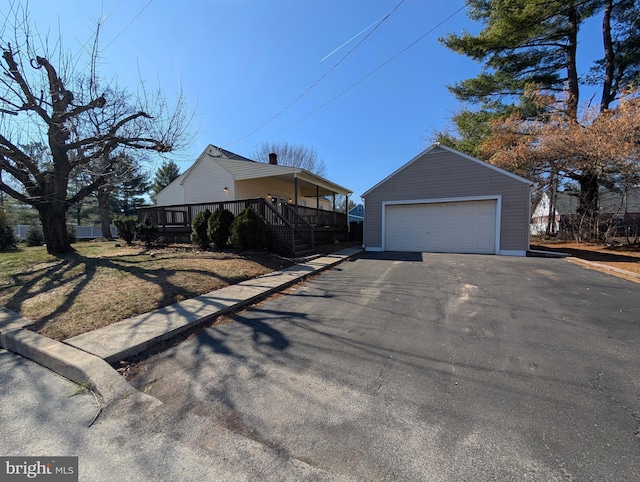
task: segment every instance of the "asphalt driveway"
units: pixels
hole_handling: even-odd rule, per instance
[[[278,296],[239,315],[234,323],[207,329],[146,362],[132,383],[163,401],[163,407],[136,417],[136,429],[165,436],[221,459],[220,446],[228,447],[231,435],[237,448],[224,453],[226,467],[239,478],[279,480],[334,478],[368,480],[640,480],[640,285],[555,259],[433,254],[366,254],[302,284],[285,296]]]

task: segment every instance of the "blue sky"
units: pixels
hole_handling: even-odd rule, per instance
[[[463,0],[438,1],[408,0],[335,69],[291,107],[254,134],[249,134],[283,109],[321,77],[367,34],[370,29],[322,61],[328,54],[390,12],[401,0],[217,0],[180,2],[164,0],[105,0],[101,3],[87,0],[30,0],[29,9],[40,34],[56,38],[61,31],[65,48],[76,52],[84,48],[95,32],[96,20],[102,17],[99,70],[104,79],[117,78],[120,85],[134,90],[140,78],[154,86],[159,84],[169,99],[175,97],[181,88],[196,116],[192,126],[195,137],[190,149],[175,159],[184,171],[209,143],[249,157],[262,141],[284,141],[314,147],[327,166],[328,179],[352,190],[357,203],[361,194],[428,147],[434,129],[443,129],[459,104],[445,86],[477,74],[481,68],[470,60],[447,50],[436,40],[447,33],[480,30],[466,16]],[[366,79],[361,80],[423,35],[420,41]],[[360,80],[356,87],[339,95]]]

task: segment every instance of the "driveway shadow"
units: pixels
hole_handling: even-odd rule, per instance
[[[392,252],[387,251],[383,252],[366,252],[360,255],[359,259],[383,260],[392,261],[423,262],[423,253],[419,252]]]

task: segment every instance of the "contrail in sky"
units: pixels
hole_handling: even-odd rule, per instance
[[[385,15],[371,24],[371,25],[367,27],[344,43],[335,49],[323,58],[322,57],[321,62],[325,60],[342,48],[348,44],[368,30],[370,29],[386,17],[388,15]]]

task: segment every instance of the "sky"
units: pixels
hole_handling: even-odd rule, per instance
[[[353,201],[360,202],[359,196],[431,145],[434,131],[448,128],[452,113],[461,106],[446,86],[479,74],[481,67],[469,59],[446,49],[437,40],[448,33],[477,32],[481,28],[466,17],[465,0],[267,0],[105,0],[101,2],[90,0],[32,0],[27,3],[31,19],[41,35],[63,39],[63,48],[80,53],[89,50],[100,18],[99,74],[106,79],[117,79],[118,85],[134,91],[141,81],[151,86],[160,86],[168,99],[175,99],[181,90],[194,115],[190,130],[194,137],[189,148],[173,158],[184,172],[209,143],[250,158],[261,142],[283,141],[315,148],[326,166],[326,178],[353,191]],[[11,0],[0,0],[0,11],[7,12]],[[391,13],[375,30],[375,24]]]

